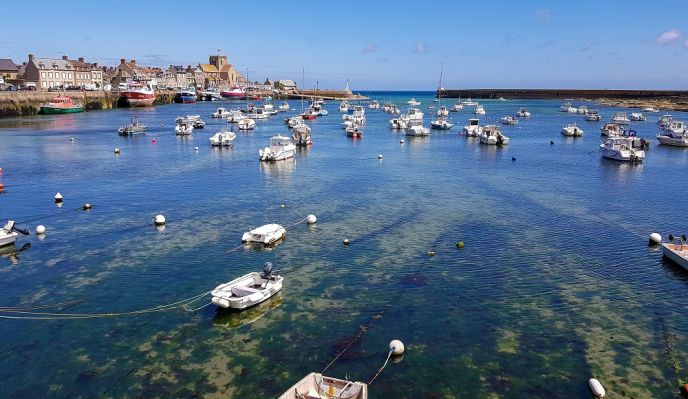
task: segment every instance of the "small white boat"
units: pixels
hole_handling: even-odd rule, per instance
[[[661,128],[665,128],[669,126],[669,125],[673,120],[673,116],[669,114],[664,114],[666,115],[661,116],[657,123],[657,125]]]
[[[688,270],[688,245],[686,242],[686,238],[685,234],[680,237],[675,237],[670,233],[668,243],[662,243],[662,248],[663,256],[671,260],[685,269]]]
[[[222,130],[222,131],[216,133],[208,139],[211,145],[212,146],[232,146],[236,137],[235,133],[231,131]]]
[[[579,106],[577,109],[577,113],[580,115],[587,115],[588,111],[588,110],[587,106],[583,105],[584,106]]]
[[[451,112],[458,112],[463,109],[464,105],[461,102],[457,101],[450,109]]]
[[[262,273],[252,272],[229,282],[218,286],[211,291],[212,298],[211,302],[219,307],[243,310],[264,302],[282,289],[284,278],[275,271],[273,273],[273,266],[269,261],[264,265]]]
[[[682,121],[674,120],[673,120],[667,124],[663,129],[664,131],[669,133],[673,135],[681,135],[685,133],[687,129],[686,127],[686,123]]]
[[[510,139],[506,136],[501,133],[499,126],[495,125],[487,125],[483,127],[482,132],[480,136],[480,141],[482,144],[493,145],[508,145]]]
[[[565,102],[560,108],[561,112],[576,113],[578,112],[577,108],[572,106],[570,102]]]
[[[441,116],[445,117],[449,115],[449,112],[446,106],[440,106],[436,113],[436,116],[440,117]]]
[[[571,137],[582,137],[584,132],[583,130],[576,125],[576,123],[572,123],[562,128],[561,132],[564,136]]]
[[[597,110],[589,110],[587,114],[585,116],[585,120],[588,121],[600,121],[601,119],[601,117]]]
[[[256,123],[253,119],[246,117],[238,122],[237,124],[239,129],[242,130],[251,130],[255,128],[256,124]]]
[[[611,137],[621,136],[623,132],[623,128],[618,124],[610,122],[608,122],[600,129],[601,135]]]
[[[251,119],[266,119],[270,117],[271,113],[266,110],[261,106],[262,107],[255,107],[252,112],[246,114],[246,118],[247,117]]]
[[[212,118],[226,118],[230,116],[231,111],[226,109],[222,107],[220,107],[213,113],[212,114]]]
[[[640,149],[633,148],[632,138],[628,137],[609,137],[604,143],[600,144],[600,152],[603,157],[620,161],[626,161],[634,163],[643,161],[645,157],[645,151]]]
[[[376,100],[372,100],[368,106],[369,109],[379,109],[380,107],[380,105],[378,101]]]
[[[631,112],[630,119],[633,121],[646,121],[646,117],[643,113],[639,112],[633,112],[632,114]]]
[[[293,116],[285,119],[285,124],[287,124],[289,128],[293,128],[298,125],[302,123],[303,123],[303,119],[300,114],[296,116]]]
[[[293,142],[297,146],[307,146],[312,144],[311,132],[311,128],[307,125],[303,123],[301,123],[293,128],[292,137]]]
[[[329,112],[326,109],[322,108],[321,108],[319,112],[319,116],[327,116]]]
[[[518,120],[516,117],[509,115],[502,117],[501,120],[502,124],[509,125],[514,125],[518,124]]]
[[[288,102],[283,102],[279,105],[278,109],[279,111],[284,112],[289,110],[290,108],[290,106]]]
[[[628,118],[627,114],[624,112],[616,112],[611,121],[620,125],[626,125],[630,124],[630,120]]]
[[[123,126],[118,129],[118,134],[122,136],[134,135],[136,134],[145,133],[146,129],[146,125],[139,122],[137,118],[132,118],[130,124]]]
[[[226,117],[227,121],[230,123],[238,123],[243,120],[248,118],[239,110],[231,110],[233,111],[229,111],[227,116]]]
[[[656,135],[656,137],[660,144],[664,145],[680,147],[688,147],[688,133],[673,133],[669,131],[665,131]]]
[[[23,230],[16,227],[14,221],[9,220],[0,231],[0,247],[12,244],[18,239],[19,233],[24,235],[28,235],[30,233],[26,230]]]
[[[416,108],[408,108],[407,112],[401,117],[409,121],[420,121],[422,122],[424,115],[424,114],[420,109]]]
[[[474,106],[478,105],[478,103],[471,100],[473,99],[469,98],[461,103],[465,106]]]
[[[267,224],[244,233],[242,237],[242,242],[247,243],[257,243],[265,245],[272,245],[286,236],[286,229],[282,226],[278,224]]]
[[[344,100],[340,103],[339,110],[341,112],[348,112],[350,106],[348,102],[349,101]]]
[[[654,113],[659,112],[659,110],[652,107],[646,107],[641,110],[644,112],[649,112]]]
[[[483,106],[478,104],[479,105],[476,105],[474,112],[474,114],[479,115],[485,115],[485,111]]]
[[[482,133],[483,128],[480,124],[479,119],[473,118],[467,120],[469,124],[463,127],[462,133],[468,137],[479,137]]]
[[[349,137],[356,138],[361,138],[363,134],[363,133],[358,125],[354,123],[350,126],[346,127],[345,131],[347,136]]]
[[[271,137],[269,146],[259,150],[259,157],[261,161],[277,161],[291,158],[295,155],[296,147],[291,138],[279,135]]]
[[[175,127],[175,131],[176,135],[188,135],[192,134],[193,130],[194,129],[192,124],[184,122],[180,123],[177,123]]]
[[[415,137],[429,136],[430,132],[430,129],[422,126],[423,125],[412,125],[407,127],[405,131],[406,136]]]
[[[397,115],[401,114],[401,112],[397,105],[393,104],[392,104],[388,112],[393,115]]]
[[[394,118],[389,121],[390,127],[392,129],[398,130],[405,129],[407,125],[406,121],[404,119],[400,118]]]
[[[185,116],[177,117],[175,121],[176,124],[184,123],[192,125],[194,129],[197,129],[204,128],[205,124],[206,123],[202,120],[200,115],[187,115]]]
[[[523,118],[530,118],[531,114],[525,107],[521,107],[517,112],[515,115],[516,117]]]
[[[414,98],[411,98],[411,99],[407,101],[407,105],[414,106],[418,106],[422,103],[418,101]]]
[[[436,120],[431,121],[430,125],[432,129],[439,130],[450,130],[454,125],[454,124],[450,122],[449,122],[443,115]]]
[[[281,395],[278,399],[368,399],[367,384],[360,382],[355,382],[324,376],[319,373],[312,372],[291,387]]]

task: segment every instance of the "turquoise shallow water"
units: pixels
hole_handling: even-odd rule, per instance
[[[131,397],[275,397],[308,372],[321,370],[366,325],[369,329],[328,371],[330,375],[368,381],[384,361],[389,340],[399,338],[408,346],[403,360],[390,364],[370,387],[370,398],[458,398],[589,397],[586,380],[595,375],[614,397],[677,398],[677,379],[688,379],[686,372],[675,373],[675,363],[687,368],[688,327],[684,297],[688,289],[688,274],[645,245],[649,232],[685,233],[687,199],[683,190],[688,151],[653,145],[643,165],[629,165],[599,159],[599,123],[585,122],[578,116],[559,112],[559,101],[485,100],[486,120],[496,121],[526,105],[534,117],[501,129],[512,138],[508,148],[490,148],[456,134],[471,115],[468,110],[450,114],[457,124],[451,132],[432,132],[430,138],[412,139],[388,129],[389,114],[368,109],[364,139],[353,141],[344,135],[336,102],[327,104],[330,114],[312,123],[315,144],[291,161],[260,165],[256,154],[275,133],[288,133],[281,116],[259,122],[255,132],[239,133],[233,149],[212,149],[206,141],[222,124],[208,117],[220,103],[203,103],[0,120],[0,181],[7,187],[0,197],[0,218],[15,218],[21,227],[47,226],[45,238],[23,237],[16,246],[32,245],[18,254],[0,257],[0,306],[23,306],[81,300],[63,312],[78,313],[126,312],[170,303],[198,294],[271,261],[279,268],[289,268],[281,296],[242,314],[220,313],[210,306],[192,313],[181,310],[125,317],[78,320],[0,320],[0,396],[9,398],[58,397],[88,398]],[[315,226],[289,226],[287,239],[273,250],[234,249],[247,228],[273,222],[291,225],[313,212],[319,219]],[[175,116],[200,113],[209,124],[188,138],[175,137],[172,127]],[[114,131],[134,114],[151,128],[145,136],[122,139]],[[412,96],[429,106],[432,93],[370,93],[382,102],[391,99],[401,106]],[[586,130],[583,139],[564,139],[558,131],[575,120]],[[654,137],[658,113],[633,126],[645,137]],[[169,219],[161,232],[149,222],[159,212]],[[56,208],[51,198],[59,190],[65,197],[64,207]],[[87,201],[95,205],[90,212],[73,210]],[[617,109],[601,108],[602,118],[609,118]],[[466,245],[460,252],[453,246],[460,240]]]

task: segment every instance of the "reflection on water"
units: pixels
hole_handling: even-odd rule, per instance
[[[602,170],[602,176],[611,181],[624,182],[628,182],[637,181],[644,168],[644,163],[634,163],[621,161],[605,158],[600,156],[600,160],[599,163]]]
[[[296,159],[292,157],[292,158],[284,160],[272,162],[258,162],[262,174],[269,177],[286,177],[291,176],[294,171],[296,163]]]
[[[15,243],[14,243],[0,247],[0,257],[6,258],[13,265],[17,265],[19,262],[19,253],[29,249],[31,247],[31,243],[25,243],[19,248],[17,248]]]
[[[212,321],[213,325],[225,329],[233,330],[253,323],[259,320],[273,310],[281,306],[284,301],[282,290],[268,300],[248,309],[241,311],[217,307],[215,311],[215,315]]]

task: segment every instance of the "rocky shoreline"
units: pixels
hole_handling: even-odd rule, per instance
[[[674,98],[670,98],[652,99],[648,98],[636,99],[625,99],[603,98],[597,99],[600,106],[607,107],[632,108],[641,108],[652,107],[658,110],[688,112],[688,97],[678,97]]]

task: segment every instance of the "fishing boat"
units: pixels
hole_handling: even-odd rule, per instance
[[[662,115],[658,121],[657,124],[660,128],[666,128],[672,122],[673,118],[673,116],[669,114],[664,114],[666,115]]]
[[[613,116],[611,121],[617,124],[622,125],[626,125],[630,124],[630,120],[629,120],[627,115],[626,112],[618,112]]]
[[[662,250],[663,256],[671,260],[680,266],[687,270],[688,270],[688,246],[686,242],[686,235],[682,235],[681,237],[675,237],[671,234],[669,234],[669,243],[662,243]]]
[[[641,149],[634,149],[633,146],[632,138],[626,137],[609,137],[600,146],[601,155],[605,158],[621,161],[627,161],[633,163],[642,162],[645,157],[645,151]]]
[[[267,246],[272,245],[286,236],[286,229],[282,226],[278,224],[267,224],[244,233],[242,236],[242,242],[247,243],[255,243],[262,244]]]
[[[361,138],[363,134],[363,133],[360,128],[359,125],[354,123],[350,126],[346,127],[345,131],[347,136],[349,137],[356,138]]]
[[[516,113],[515,116],[521,118],[530,118],[531,114],[525,107],[521,107]]]
[[[685,122],[676,120],[673,120],[667,124],[663,129],[664,131],[669,133],[673,135],[680,135],[686,132],[687,128]]]
[[[486,112],[485,111],[483,106],[479,104],[475,106],[474,114],[479,115],[485,115]]]
[[[508,145],[510,139],[506,136],[501,133],[499,126],[495,125],[484,125],[482,131],[480,135],[480,141],[482,144],[493,145]]]
[[[369,109],[379,109],[380,107],[380,105],[378,101],[376,100],[372,100],[368,106]]]
[[[688,147],[688,132],[678,133],[674,133],[670,131],[665,131],[656,135],[656,137],[660,144],[664,145],[680,147]]]
[[[579,106],[577,109],[577,113],[580,115],[586,115],[588,113],[588,109],[587,106],[583,105],[584,106]]]
[[[411,98],[411,99],[407,101],[407,105],[414,106],[418,106],[422,103],[418,101],[414,98]]]
[[[219,285],[211,291],[212,298],[211,302],[219,307],[241,310],[246,309],[259,304],[267,300],[279,292],[282,288],[284,278],[274,271],[272,263],[266,261],[262,273],[256,272],[252,272],[242,276],[227,283]]]
[[[139,122],[137,118],[131,118],[131,122],[127,125],[118,128],[118,135],[125,136],[138,134],[145,133],[146,129],[146,125]]]
[[[501,120],[502,124],[509,125],[514,125],[518,124],[518,120],[516,117],[509,115],[502,117]]]
[[[227,146],[232,146],[236,138],[236,134],[223,128],[222,130],[216,133],[208,139],[212,147],[213,146],[220,146],[218,147]]]
[[[224,90],[220,92],[221,97],[229,99],[242,99],[246,97],[246,94],[243,89],[237,86],[234,86],[227,90]]]
[[[646,116],[641,112],[632,112],[630,116],[631,121],[646,121]]]
[[[615,123],[609,122],[608,122],[600,129],[601,135],[606,136],[613,137],[622,135],[623,129],[620,125]]]
[[[584,132],[583,130],[576,125],[576,123],[571,123],[561,129],[561,134],[568,137],[582,137]]]
[[[256,123],[253,119],[246,117],[238,121],[237,125],[240,130],[251,130],[255,128],[256,124]]]
[[[350,106],[347,100],[343,100],[340,104],[339,109],[340,112],[344,112],[344,113],[348,112]]]
[[[304,147],[312,144],[311,132],[311,128],[306,124],[301,122],[301,123],[293,127],[292,138],[293,141],[296,146]]]
[[[468,125],[464,126],[462,132],[465,136],[470,137],[479,137],[482,133],[483,128],[480,124],[479,119],[475,118],[468,119]]]
[[[288,102],[281,102],[281,103],[278,108],[278,109],[280,112],[284,112],[290,110],[290,106]]]
[[[212,114],[212,118],[227,118],[233,112],[232,110],[228,110],[222,107],[220,107],[213,113]]]
[[[68,96],[56,96],[50,101],[41,105],[40,108],[40,112],[44,114],[57,114],[76,113],[84,111],[84,107],[81,103],[75,102]]]
[[[211,90],[201,91],[201,99],[204,101],[221,101],[222,97],[219,92]]]
[[[303,119],[299,114],[298,116],[294,116],[285,119],[285,123],[289,128],[293,128],[303,123]]]
[[[28,230],[20,229],[15,226],[15,222],[9,219],[4,226],[0,231],[0,247],[8,245],[14,244],[18,238],[20,233],[24,235],[28,235],[29,234]]]
[[[589,110],[584,119],[587,121],[600,121],[601,119],[601,117],[598,111],[594,110]]]
[[[197,95],[195,90],[190,90],[186,89],[188,90],[181,90],[176,93],[174,98],[174,102],[177,103],[195,103],[197,100]]]
[[[126,86],[128,87],[119,93],[129,107],[146,106],[152,106],[155,99],[155,93],[153,88],[150,84],[137,83]]]
[[[457,101],[450,109],[451,112],[458,112],[463,109],[464,105],[459,101]]]
[[[422,126],[423,125],[410,125],[412,126],[407,126],[405,132],[406,136],[415,137],[420,137],[429,136],[430,132],[430,129]]]
[[[193,130],[194,129],[192,124],[188,122],[184,121],[176,124],[175,129],[175,134],[178,135],[183,136],[192,134]]]
[[[277,399],[368,399],[367,384],[360,382],[355,382],[324,376],[319,373],[312,372],[291,387]]]
[[[463,101],[462,104],[465,106],[474,106],[478,105],[478,103],[471,100],[473,99],[469,98],[468,99]]]
[[[291,138],[278,135],[271,137],[269,146],[259,150],[259,159],[262,161],[277,161],[291,158],[295,155],[296,147]]]

